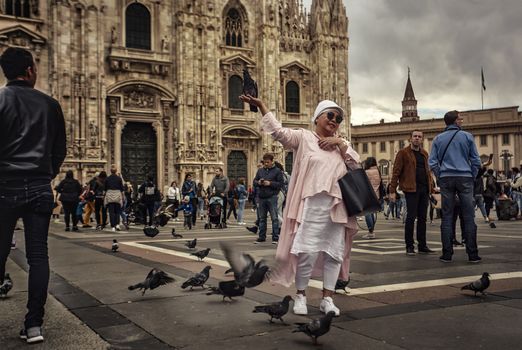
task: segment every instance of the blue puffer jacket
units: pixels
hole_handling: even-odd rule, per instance
[[[470,133],[463,131],[456,125],[451,125],[446,127],[445,131],[438,135],[434,138],[428,162],[430,168],[437,178],[448,177],[452,176],[457,177],[468,177],[475,178],[481,165],[481,161],[473,137]],[[458,132],[449,145],[443,160],[442,157],[445,149],[453,136],[458,130]]]

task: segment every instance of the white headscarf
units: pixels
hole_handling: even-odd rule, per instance
[[[334,102],[329,100],[324,100],[318,103],[312,118],[311,120],[313,124],[317,118],[318,117],[326,110],[331,109],[336,109],[344,119],[345,111],[338,105]]]

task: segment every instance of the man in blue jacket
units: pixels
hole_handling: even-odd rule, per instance
[[[272,224],[272,244],[277,244],[280,231],[277,209],[277,205],[278,195],[283,185],[283,175],[280,169],[274,166],[273,155],[271,154],[265,154],[263,157],[264,167],[259,169],[253,182],[258,194],[258,200],[259,234],[259,238],[253,243],[261,243],[266,241],[267,219],[267,214],[270,213]]]
[[[466,242],[466,251],[471,263],[481,262],[478,252],[476,237],[477,228],[474,219],[474,199],[473,194],[474,180],[482,164],[474,141],[473,135],[461,129],[463,119],[456,110],[445,113],[444,119],[446,126],[445,130],[434,139],[429,159],[430,168],[438,180],[442,199],[442,213],[441,238],[444,252],[440,258],[441,262],[451,262],[453,253],[452,236],[452,221],[456,194],[459,197],[464,225],[463,236]]]

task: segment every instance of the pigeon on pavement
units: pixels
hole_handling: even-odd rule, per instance
[[[486,272],[484,272],[481,278],[469,284],[462,287],[461,290],[469,290],[474,291],[476,297],[477,292],[479,292],[483,295],[487,295],[484,291],[490,286],[490,280],[489,278],[490,274]]]
[[[190,249],[194,249],[196,247],[197,243],[197,238],[195,238],[191,241],[187,241],[185,244],[185,246],[186,246]]]
[[[180,234],[176,233],[175,228],[172,228],[171,235],[172,233],[173,238],[182,238],[184,237]]]
[[[13,285],[12,279],[10,277],[9,273],[6,273],[4,276],[4,281],[1,285],[0,283],[0,297],[6,297],[8,292],[12,289]]]
[[[128,289],[131,290],[138,289],[142,290],[142,295],[144,295],[147,289],[153,290],[158,287],[175,281],[174,279],[164,272],[158,269],[153,268],[148,274],[144,281],[134,285],[129,286]]]
[[[195,287],[201,287],[205,288],[204,285],[207,280],[208,280],[211,267],[212,266],[206,266],[201,272],[191,277],[182,284],[181,288],[184,289],[190,286],[190,290],[192,290],[194,286]]]
[[[298,327],[292,333],[298,332],[302,332],[306,334],[312,338],[314,345],[317,345],[317,338],[329,332],[332,320],[335,315],[335,311],[329,311],[326,315],[321,318],[312,320],[308,323],[295,323]]]
[[[287,295],[282,301],[266,305],[255,306],[253,313],[267,313],[271,317],[269,321],[271,323],[273,323],[273,318],[279,319],[280,321],[284,323],[283,316],[286,315],[289,309],[289,301],[293,300],[291,296]]]
[[[119,247],[118,243],[116,239],[113,239],[113,242],[111,248],[112,252],[114,253],[118,251]]]
[[[257,286],[263,282],[269,269],[264,260],[262,260],[256,263],[252,256],[248,254],[237,252],[228,245],[224,243],[221,243],[222,250],[226,259],[229,263],[234,274],[234,277],[238,284],[245,287],[250,288]]]
[[[193,253],[190,254],[198,258],[198,261],[202,261],[205,257],[207,257],[211,249],[210,248],[206,248],[208,249],[203,250]]]
[[[345,280],[338,279],[335,286],[335,291],[339,290],[343,290],[347,295],[348,291],[346,289],[350,281],[350,279],[348,276],[348,280],[344,281]]]
[[[245,288],[237,284],[235,280],[229,281],[223,281],[219,282],[218,287],[210,287],[209,290],[210,291],[205,294],[210,295],[223,295],[223,301],[225,301],[225,298],[229,298],[232,302],[232,297],[236,297],[244,295]]]

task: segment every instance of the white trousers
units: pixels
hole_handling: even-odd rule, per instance
[[[324,252],[317,252],[313,253],[302,253],[298,254],[298,261],[296,269],[295,283],[297,290],[305,290],[307,287],[316,261],[320,254],[322,254],[324,263],[323,268],[323,288],[329,290],[334,291],[341,267],[341,262],[334,259],[328,254]]]

